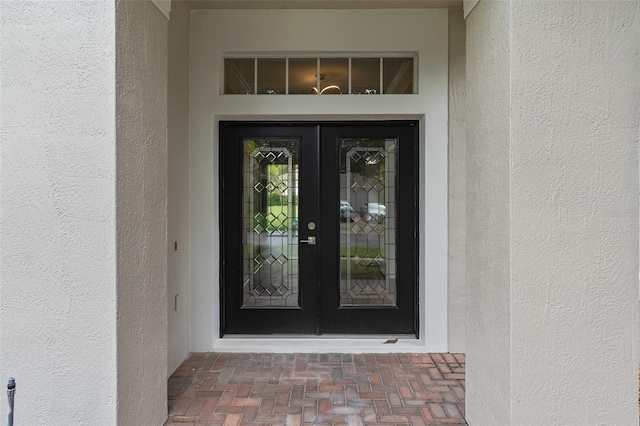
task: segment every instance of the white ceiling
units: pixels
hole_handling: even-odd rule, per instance
[[[462,8],[463,0],[172,0],[175,1],[182,1],[186,3],[193,9],[414,9],[437,8]]]

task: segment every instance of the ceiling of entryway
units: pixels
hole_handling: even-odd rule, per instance
[[[462,0],[180,0],[185,2],[193,9],[413,9],[436,8],[462,8]]]

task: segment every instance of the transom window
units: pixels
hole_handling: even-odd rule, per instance
[[[415,79],[417,62],[415,54],[402,54],[404,55],[331,57],[304,57],[300,56],[282,57],[224,57],[224,77],[223,94],[235,94],[250,95],[257,94],[280,95],[348,95],[417,94]]]

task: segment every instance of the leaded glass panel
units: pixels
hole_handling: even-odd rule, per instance
[[[396,139],[342,139],[340,143],[340,216],[341,220],[340,239],[340,306],[395,306],[397,301],[396,280],[396,203],[395,188],[396,152],[397,146]]]
[[[245,238],[243,268],[243,307],[299,307],[298,276],[298,161],[299,141],[294,139],[270,138],[268,139],[243,139],[243,218]]]

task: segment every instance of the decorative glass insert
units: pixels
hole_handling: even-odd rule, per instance
[[[243,307],[299,307],[298,278],[298,161],[299,140],[294,139],[270,138],[268,139],[243,139],[243,218],[245,238],[243,268]]]
[[[417,93],[417,86],[415,80],[416,55],[412,54],[391,54],[386,56],[364,56],[360,55],[320,57],[295,56],[291,57],[245,57],[224,59],[224,75],[223,94],[258,94],[265,95],[300,94],[315,94],[319,95],[338,94],[367,95],[394,94],[410,94]]]
[[[396,306],[397,299],[396,282],[396,202],[395,186],[396,154],[397,146],[396,139],[342,139],[340,143],[340,300],[340,306]]]

